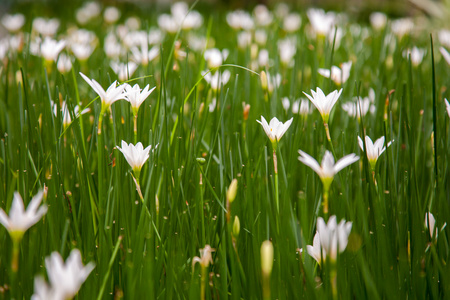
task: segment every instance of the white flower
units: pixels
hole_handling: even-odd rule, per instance
[[[2,17],[1,22],[4,27],[10,32],[15,33],[13,32],[17,32],[21,29],[25,22],[25,18],[24,15],[20,14],[16,14],[12,15],[7,14]]]
[[[142,167],[149,157],[149,152],[153,146],[150,145],[144,149],[142,143],[138,142],[135,146],[131,143],[128,145],[123,139],[121,143],[122,149],[117,145],[117,149],[121,151],[129,164],[132,168],[136,175],[137,176],[140,171]]]
[[[387,15],[381,12],[373,12],[370,16],[370,22],[372,26],[375,30],[380,30],[384,28],[387,22]]]
[[[336,19],[336,14],[332,12],[327,13],[323,10],[321,9],[311,8],[307,10],[307,15],[309,19],[314,31],[318,34],[323,36],[327,36],[332,29],[335,23]]]
[[[409,18],[403,18],[392,21],[391,26],[392,32],[400,39],[405,35],[410,33],[414,27],[414,22]]]
[[[123,92],[125,88],[125,85],[116,86],[116,81],[113,82],[106,91],[105,91],[99,83],[93,79],[92,80],[87,77],[87,76],[80,72],[80,74],[83,78],[94,90],[100,97],[102,102],[102,110],[105,110],[107,108],[116,101],[118,100],[125,99]]]
[[[276,117],[272,118],[269,124],[267,122],[263,116],[261,116],[261,121],[257,120],[257,122],[261,124],[265,132],[269,138],[272,143],[273,144],[274,144],[280,140],[291,124],[293,120],[293,118],[290,119],[284,123],[280,122]]]
[[[433,240],[433,238],[437,238],[438,234],[438,229],[436,228],[436,224],[434,216],[432,213],[429,212],[425,214],[425,218],[424,223],[426,228],[429,229],[430,236]]]
[[[292,67],[294,64],[294,57],[296,53],[297,48],[296,45],[296,41],[295,39],[287,38],[288,39],[279,40],[278,43],[278,49],[281,63],[285,66]]]
[[[304,93],[319,111],[323,119],[324,123],[328,123],[329,115],[333,107],[339,98],[342,92],[342,88],[339,92],[336,90],[326,96],[325,95],[322,90],[318,87],[317,87],[315,93],[312,89],[311,92],[312,96],[309,95],[304,92]]]
[[[309,100],[305,98],[303,98],[295,101],[292,106],[292,112],[295,114],[299,113],[300,115],[304,116],[308,116],[312,111],[312,110],[309,105]]]
[[[450,47],[450,30],[446,29],[441,29],[438,34],[438,38],[441,44],[447,47]]]
[[[412,49],[408,49],[403,52],[403,58],[404,56],[407,60],[409,56],[410,54],[412,65],[416,67],[421,63],[426,52],[424,49],[417,48],[415,45]]]
[[[13,200],[8,217],[3,209],[0,209],[0,223],[6,228],[13,239],[20,240],[24,233],[26,231],[32,226],[38,222],[47,211],[47,205],[40,206],[43,196],[43,192],[39,191],[32,199],[29,204],[26,211],[25,211],[23,202],[22,198],[18,192],[15,192]]]
[[[40,47],[42,57],[47,61],[56,61],[58,57],[59,54],[66,45],[66,43],[64,40],[58,41],[54,40],[50,37],[46,37],[41,45],[41,49]]]
[[[54,288],[47,284],[47,283],[42,276],[36,276],[34,282],[34,293],[31,298],[31,300],[59,300],[61,299],[59,295],[57,295],[56,291]]]
[[[121,14],[120,10],[116,7],[111,6],[106,8],[105,9],[103,15],[104,19],[106,22],[111,24],[114,23],[120,18]]]
[[[300,155],[298,158],[301,162],[313,169],[321,179],[324,185],[324,189],[327,190],[331,184],[335,175],[341,170],[359,160],[359,157],[353,153],[345,156],[339,160],[335,164],[334,158],[331,152],[327,150],[324,155],[322,160],[321,165],[311,156],[301,150],[297,151]]]
[[[291,13],[284,18],[283,19],[283,28],[286,32],[291,33],[296,31],[300,28],[301,24],[301,18],[299,14],[297,13]]]
[[[331,78],[337,85],[341,85],[345,83],[348,79],[350,75],[350,70],[352,65],[352,61],[350,61],[341,64],[341,68],[334,66],[331,67],[331,73],[329,69],[318,68],[318,72],[319,74],[327,78]]]
[[[373,143],[371,139],[367,134],[365,137],[365,143],[367,147],[367,151],[365,151],[372,170],[375,170],[375,168],[378,158],[386,149],[386,147],[384,147],[385,137],[383,136],[375,141],[375,143]],[[362,151],[364,151],[364,144],[362,139],[358,136],[358,139],[359,145]],[[390,141],[387,145],[387,147],[389,147],[393,141]]]
[[[375,110],[375,106],[373,105],[373,101],[368,97],[363,97],[365,98],[358,97],[360,98],[354,98],[356,102],[347,102],[343,104],[342,105],[342,109],[347,112],[349,116],[354,118],[356,116],[359,120],[361,117],[361,113],[364,117],[369,111],[374,114]]]
[[[249,14],[249,13],[242,10],[235,10],[237,11],[230,12],[227,14],[226,19],[229,26],[236,30],[241,30],[239,29],[248,30],[252,30],[254,27],[254,23],[253,19]]]
[[[443,99],[445,100],[446,109],[449,116],[450,118],[450,104],[448,100],[447,99]]]
[[[222,65],[223,61],[228,57],[229,52],[228,48],[221,51],[220,50],[216,48],[211,48],[213,49],[206,49],[204,53],[204,57],[207,63],[208,68],[216,68]]]
[[[69,72],[72,68],[72,63],[71,58],[67,55],[63,53],[59,56],[57,64],[57,70],[58,68],[59,72],[64,73],[64,74]]]
[[[258,4],[254,9],[253,12],[255,21],[258,26],[263,26],[261,27],[267,26],[271,24],[273,20],[273,16],[271,12],[268,10],[266,6],[262,4]]]
[[[44,36],[54,36],[56,33],[58,29],[60,24],[59,20],[55,18],[46,20],[46,19],[38,17],[33,20],[33,24],[32,25],[33,29],[39,33]]]
[[[140,106],[153,91],[155,90],[156,86],[149,90],[149,85],[148,85],[143,89],[145,90],[141,90],[138,84],[136,84],[132,87],[131,85],[127,84],[126,83],[125,94],[125,100],[127,100],[131,104],[133,112],[136,115]]]
[[[329,218],[327,225],[323,219],[324,218],[319,217],[317,221],[317,231],[319,235],[320,244],[327,257],[333,261],[336,261],[338,252],[341,253],[346,249],[348,242],[348,237],[351,231],[352,227],[352,222],[347,222],[343,219],[338,225],[335,214]]]
[[[65,101],[61,103],[61,106],[60,111],[63,117],[63,124],[64,126],[68,126],[72,122],[68,107]],[[51,103],[53,108],[53,113],[57,118],[58,114],[58,107],[56,103],[54,103],[51,99]],[[75,105],[73,109],[74,109],[73,114],[77,117],[79,113],[80,108],[79,105]],[[90,110],[91,109],[87,108],[82,111],[80,115],[89,112]]]
[[[317,230],[316,233],[313,239],[313,245],[307,245],[307,250],[308,254],[312,257],[320,264],[321,264],[322,258],[325,259],[326,257],[326,253],[324,249],[322,247],[320,241],[319,233]]]
[[[200,257],[196,256],[192,259],[193,267],[194,267],[196,263],[200,263],[200,264],[202,268],[207,268],[209,265],[213,263],[212,256],[212,252],[216,250],[212,249],[210,245],[205,245],[205,247],[201,249],[200,250]]]
[[[52,292],[56,295],[55,299],[72,299],[78,292],[81,286],[95,267],[95,263],[91,262],[84,266],[83,265],[80,252],[78,249],[73,249],[70,254],[65,263],[64,262],[61,256],[58,252],[54,252],[48,257],[46,257],[45,262],[47,273],[51,286]],[[35,287],[35,289],[42,289],[42,287]],[[43,283],[38,280],[38,285]]]
[[[91,55],[95,49],[91,44],[87,43],[72,43],[71,48],[72,53],[73,53],[78,60],[82,61],[86,61]]]

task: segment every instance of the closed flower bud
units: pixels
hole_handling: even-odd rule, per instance
[[[236,197],[237,191],[237,179],[233,179],[227,191],[226,195],[229,202],[230,203],[232,203]]]
[[[264,92],[267,92],[268,88],[268,83],[267,76],[265,72],[266,71],[262,71],[260,75],[261,81],[261,85]]]
[[[261,247],[261,266],[262,272],[264,277],[269,277],[271,273],[273,265],[273,261],[274,251],[272,243],[268,240],[267,240],[265,241],[264,241]]]
[[[232,232],[234,237],[238,237],[240,232],[240,221],[238,217],[239,216],[235,216],[235,219],[234,220]]]

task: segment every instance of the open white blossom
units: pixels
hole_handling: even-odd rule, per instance
[[[0,222],[8,231],[12,239],[20,240],[25,232],[32,226],[38,222],[47,211],[47,205],[40,206],[43,196],[43,191],[39,191],[32,199],[29,204],[25,211],[23,200],[19,193],[15,192],[12,204],[10,210],[8,217],[4,210],[0,208]]]
[[[330,113],[342,92],[342,89],[339,91],[336,90],[327,95],[324,94],[322,90],[318,87],[317,87],[315,93],[312,89],[311,92],[312,96],[309,95],[304,92],[304,93],[319,111],[321,115],[324,122],[324,123],[328,123]]]
[[[118,100],[125,99],[123,92],[126,86],[124,85],[117,86],[117,82],[115,81],[111,84],[107,90],[105,91],[102,87],[95,79],[90,80],[87,76],[80,72],[80,74],[85,81],[89,84],[100,97],[102,102],[102,110],[106,110],[111,104]]]
[[[307,10],[307,15],[309,19],[313,29],[316,34],[323,36],[327,36],[332,29],[335,24],[336,20],[336,14],[332,12],[325,12],[324,10],[315,8],[311,8]]]
[[[135,173],[137,177],[142,167],[149,157],[149,153],[153,146],[150,145],[144,149],[142,144],[143,143],[139,142],[135,145],[131,144],[133,143],[128,144],[122,140],[121,147],[117,146],[115,147],[122,152],[125,158]]]
[[[131,104],[134,116],[135,115],[136,115],[138,111],[140,106],[154,90],[155,90],[156,86],[149,90],[149,85],[147,85],[142,91],[140,88],[138,84],[136,84],[133,86],[126,84],[125,93],[125,99]]]
[[[323,258],[325,261],[326,257],[326,253],[324,249],[322,247],[320,241],[319,233],[317,230],[316,233],[314,236],[313,241],[313,245],[307,245],[307,253],[312,257],[320,264],[321,264]]]
[[[66,41],[62,40],[58,41],[53,39],[49,37],[46,37],[41,45],[40,52],[43,58],[47,61],[55,61],[55,63],[57,59],[59,54],[66,45]]]
[[[379,12],[373,12],[370,16],[370,22],[372,26],[375,30],[379,30],[383,29],[386,25],[387,21],[387,16],[385,13]]]
[[[273,144],[277,143],[281,138],[290,126],[293,120],[293,118],[290,119],[284,123],[280,122],[276,117],[272,118],[269,124],[267,122],[263,116],[261,116],[261,121],[257,120],[257,122],[261,124],[265,132],[269,138],[272,143]]]
[[[429,229],[430,236],[433,240],[433,238],[437,238],[438,234],[438,228],[436,228],[436,222],[433,214],[429,212],[425,214],[425,216],[424,223],[426,228]]]
[[[65,263],[58,252],[53,252],[50,256],[45,258],[45,264],[50,284],[49,286],[40,276],[35,279],[35,292],[32,298],[33,300],[64,299],[72,299],[78,292],[81,286],[95,267],[95,263],[91,262],[84,266],[82,262],[80,251],[77,249],[73,249]]]
[[[359,157],[354,154],[354,153],[347,155],[340,159],[335,163],[333,155],[330,151],[326,150],[326,151],[322,159],[321,165],[311,156],[301,150],[297,151],[300,155],[298,158],[301,162],[313,169],[321,179],[323,183],[325,190],[328,190],[335,176],[339,171],[348,166],[359,160]]]
[[[375,170],[376,165],[378,158],[386,149],[384,145],[385,139],[384,135],[378,139],[377,139],[374,144],[371,139],[367,134],[365,137],[365,142],[367,149],[366,154],[370,165],[372,170]],[[360,147],[363,152],[364,150],[364,143],[362,139],[358,136],[358,142]],[[393,141],[389,141],[391,142],[388,142],[387,147],[389,147]]]
[[[25,22],[25,18],[23,14],[17,14],[9,15],[11,14],[6,14],[2,17],[1,22],[2,24],[9,32],[14,33],[18,32],[23,26]]]
[[[448,100],[447,99],[443,99],[445,100],[446,110],[450,118],[450,104]]]
[[[231,75],[230,71],[226,70],[221,73],[222,72],[216,72],[212,75],[211,72],[206,73],[206,71],[203,71],[202,74],[203,75],[205,80],[210,84],[212,90],[216,91],[220,89],[223,85],[227,84],[231,76]]]
[[[215,250],[210,247],[212,246],[208,245],[205,245],[205,247],[201,249],[200,250],[200,257],[196,256],[192,259],[193,268],[197,262],[198,263],[200,264],[202,268],[206,268],[211,264],[213,263],[212,254]]]

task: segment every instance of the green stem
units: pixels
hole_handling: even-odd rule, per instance
[[[278,214],[279,212],[279,192],[278,181],[278,177],[277,160],[276,151],[274,148],[273,153],[274,169],[275,187],[275,198],[277,210]]]
[[[20,244],[20,240],[13,239],[13,248],[12,257],[11,268],[13,272],[13,273],[17,273],[19,265],[19,260]]]
[[[104,178],[103,169],[103,148],[102,129],[102,125],[104,109],[102,107],[98,122],[97,134],[97,141],[98,175],[98,191],[99,211],[99,215],[103,214],[103,208],[104,210],[103,203],[103,176]]]
[[[134,121],[134,142],[136,146],[137,140],[137,114],[135,114],[133,119]]]
[[[206,284],[207,272],[207,268],[202,266],[201,269],[201,274],[202,272],[201,279],[201,296],[200,294],[201,300],[205,300]]]
[[[200,187],[200,210],[202,237],[202,244],[205,244],[206,240],[205,235],[204,214],[204,202],[203,189],[202,174],[200,171],[200,179],[199,183]]]
[[[329,192],[329,188],[328,188],[324,186],[323,193],[323,209],[325,220],[328,220],[328,212],[329,214],[328,206]]]

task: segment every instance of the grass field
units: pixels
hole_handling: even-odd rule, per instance
[[[360,24],[350,15],[310,10],[293,11],[284,5],[269,9],[259,5],[253,11],[218,11],[176,4],[171,9],[135,14],[87,3],[66,17],[51,20],[20,10],[26,17],[2,18],[3,26],[11,32],[0,41],[0,209],[0,280],[0,299],[125,299],[448,299],[450,295],[449,235],[450,207],[450,108],[443,99],[449,97],[450,32],[420,18],[390,19],[380,13]],[[374,141],[384,136],[373,148],[367,137]],[[23,215],[20,199],[29,210]],[[140,142],[142,148],[126,150]]]

